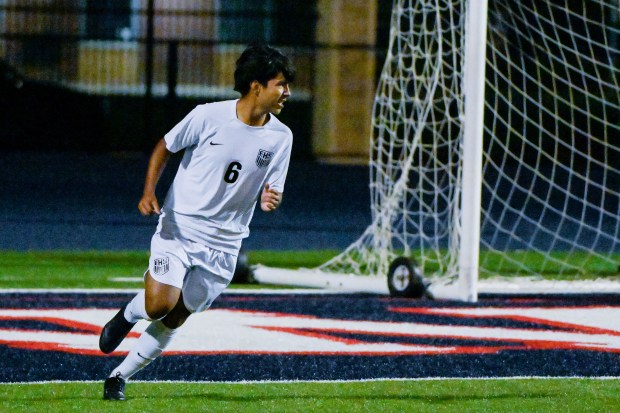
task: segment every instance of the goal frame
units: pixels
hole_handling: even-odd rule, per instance
[[[403,1],[394,3],[389,49],[373,108],[373,128],[370,156],[372,222],[359,239],[339,255],[316,269],[288,271],[256,267],[256,279],[262,282],[365,292],[387,293],[386,259],[394,262],[401,257],[415,259],[412,245],[420,245],[423,265],[430,263],[434,278],[428,290],[435,297],[477,302],[479,292],[501,294],[503,290],[510,294],[613,293],[620,291],[620,283],[611,280],[565,281],[544,280],[540,275],[556,264],[560,275],[567,269],[586,275],[592,268],[558,258],[554,253],[568,247],[571,254],[584,252],[594,259],[602,258],[606,266],[605,274],[611,273],[607,264],[614,266],[618,242],[619,221],[613,217],[615,209],[604,206],[620,199],[617,188],[606,192],[605,181],[620,177],[619,170],[579,147],[570,147],[570,162],[558,154],[577,138],[592,137],[606,158],[620,155],[620,147],[611,138],[620,128],[611,114],[620,112],[620,101],[594,107],[593,125],[580,126],[581,117],[586,113],[572,97],[576,90],[577,99],[590,99],[599,103],[605,98],[581,85],[596,80],[601,93],[618,90],[618,71],[592,56],[596,50],[611,59],[617,51],[614,41],[589,44],[600,40],[577,30],[573,33],[569,19],[574,18],[599,25],[610,37],[619,31],[578,8],[546,2],[540,8],[515,5],[515,15],[532,13],[537,23],[539,18],[553,28],[525,58],[503,52],[511,47],[509,35],[499,31],[497,24],[502,21],[497,3],[490,11],[488,0],[462,0],[445,17],[430,5]],[[434,109],[431,121],[432,140],[422,141],[420,135],[427,125],[417,120],[425,121],[429,102],[424,94],[433,95],[437,84],[440,96],[458,96],[458,117],[447,113],[447,104],[436,106],[437,116],[458,125],[453,134],[447,133],[443,125],[437,126]],[[486,146],[497,145],[507,153],[506,159],[519,161],[517,168],[523,167],[545,180],[536,180],[536,185],[521,185],[516,178],[500,168],[490,170],[491,174],[499,172],[499,178],[488,177],[490,160]],[[505,101],[513,102],[497,86],[497,78],[506,75],[501,65],[495,65],[497,59],[505,59],[508,70],[528,69],[525,63],[535,63],[535,77],[520,71],[524,80],[506,83],[509,96],[517,96],[517,103],[498,109],[497,101],[485,101],[486,86]],[[417,68],[444,52],[448,53],[450,47],[457,52],[456,63],[445,65],[449,69],[459,67],[454,78],[443,71],[433,83],[414,83],[411,79],[434,77],[436,66],[429,64],[429,73],[418,73]],[[507,30],[517,30],[516,45],[536,43],[528,34],[541,27],[515,18],[508,11]],[[505,252],[529,250],[543,259],[540,270],[522,263]],[[447,146],[459,161],[434,156],[436,138],[440,145],[445,144],[442,135],[458,137],[454,146],[450,140]],[[541,155],[534,160],[513,158],[508,146],[514,143],[517,154],[521,141]],[[498,110],[487,122],[505,122],[498,130],[493,126],[489,142],[485,142],[485,110]],[[553,35],[559,29],[570,33],[573,49],[568,50],[570,60],[565,60],[561,38]],[[505,120],[511,116],[524,118],[523,123],[539,120],[528,133]],[[410,172],[418,167],[431,177],[422,187],[419,182],[407,181]],[[532,216],[512,203],[521,195],[531,202],[538,215]],[[480,254],[485,247],[491,252],[503,253],[497,270],[489,266],[489,256]],[[542,196],[537,192],[541,186],[548,191],[562,189],[563,206],[552,201],[548,192]],[[553,161],[553,175],[538,174],[540,158]],[[430,159],[437,158],[436,164],[411,161],[410,154],[418,150]],[[603,170],[602,181],[594,174],[578,172],[591,162]],[[593,237],[593,242],[569,238],[573,227],[566,228],[565,221],[577,223],[576,235]],[[567,108],[568,116],[552,116],[553,125],[548,129],[539,116],[560,113]],[[524,87],[525,79],[537,88],[539,102],[531,99]],[[442,23],[451,20],[453,10],[460,12],[453,34]],[[512,231],[522,221],[533,226],[532,235]],[[518,283],[513,279],[479,280],[481,272],[493,276],[518,276]],[[579,202],[581,222],[571,216],[569,201],[574,204],[575,199]],[[529,142],[542,139],[555,146],[555,153]],[[585,219],[585,210],[596,209],[598,226]],[[428,231],[419,224],[429,217],[429,223],[440,222],[440,233],[436,226]],[[437,39],[433,27],[425,31],[417,31],[427,19],[437,26]],[[507,233],[498,249],[488,240],[489,234],[494,238]],[[600,13],[613,11],[613,3],[599,1]],[[449,174],[446,182],[431,179],[437,170]],[[610,70],[611,78],[598,77],[599,64]],[[502,220],[490,215],[490,207],[499,204]],[[421,55],[412,53],[426,42],[433,46]],[[584,181],[566,183],[566,175],[555,174],[556,167],[569,176]],[[571,190],[570,185],[585,186],[583,198]],[[550,236],[549,247],[539,246],[541,234]],[[592,202],[585,195],[589,191],[603,195]],[[597,76],[587,72],[581,59],[593,67]],[[603,219],[612,219],[612,228],[599,226]],[[443,243],[448,236],[449,253],[444,257]],[[493,72],[490,80],[486,78],[486,69],[491,63]],[[565,83],[571,96],[567,100],[561,88]],[[420,108],[418,113],[411,111],[402,102]],[[422,198],[419,193],[429,194],[433,189],[436,197]],[[534,108],[525,108],[524,101],[538,103]],[[444,188],[459,188],[447,195],[443,197]],[[601,128],[602,134],[589,134],[592,128]],[[542,96],[552,99],[548,109]],[[422,92],[409,92],[408,87],[420,88]],[[442,32],[452,36],[445,44]],[[582,160],[583,164],[573,163],[573,156]],[[508,196],[502,192],[499,188],[508,188]],[[546,74],[553,79],[549,87]],[[353,274],[368,274],[377,276],[359,276]],[[586,41],[590,49],[582,49]],[[491,189],[492,199],[486,200]],[[488,46],[492,55],[486,56]],[[555,136],[567,138],[554,140]]]
[[[486,52],[486,37],[488,21],[488,0],[468,0],[466,8],[466,23],[465,54],[463,82],[465,115],[464,124],[462,172],[462,183],[459,218],[460,222],[459,267],[459,288],[461,299],[467,302],[476,302],[478,298],[479,257],[482,191],[482,171],[484,120]]]

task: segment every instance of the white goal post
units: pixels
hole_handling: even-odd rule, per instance
[[[389,48],[373,104],[370,162],[371,223],[358,240],[332,260],[313,270],[288,271],[257,267],[254,276],[260,282],[388,293],[386,277],[395,273],[392,265],[398,257],[409,257],[423,273],[434,296],[476,302],[479,293],[576,292],[619,292],[620,226],[620,44],[619,4],[617,0],[590,0],[578,3],[567,0],[487,0],[465,1],[394,0],[392,11]]]

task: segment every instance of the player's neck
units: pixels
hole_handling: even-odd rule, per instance
[[[264,126],[268,121],[270,116],[269,112],[265,112],[260,109],[252,100],[247,97],[243,97],[237,101],[236,108],[236,114],[238,119],[242,122],[250,126]]]

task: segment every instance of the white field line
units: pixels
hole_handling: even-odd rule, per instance
[[[595,380],[599,381],[620,380],[620,376],[589,376],[585,377],[575,376],[508,376],[504,377],[449,377],[405,378],[383,378],[344,380],[264,380],[250,381],[246,380],[238,381],[198,381],[176,380],[155,380],[151,381],[143,380],[131,380],[131,383],[146,383],[205,384],[247,385],[248,384],[275,384],[320,383],[359,383],[370,382],[391,381],[404,382],[409,381],[413,382],[436,381],[497,381],[520,380]],[[0,383],[0,385],[28,385],[43,384],[66,383],[101,383],[103,380],[74,380],[68,381],[52,380],[50,381],[18,382]]]
[[[45,289],[29,288],[11,288],[7,289],[0,289],[0,294],[23,293],[53,293],[62,294],[81,293],[88,294],[111,293],[137,293],[142,288],[105,288],[101,289],[75,288],[70,289],[58,288]],[[343,294],[344,291],[319,289],[305,288],[272,289],[268,288],[253,289],[237,288],[229,288],[224,290],[223,294],[246,294],[250,295],[273,294],[280,294],[284,295],[293,294],[322,294],[326,295],[335,294]]]

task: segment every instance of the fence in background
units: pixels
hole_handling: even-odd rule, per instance
[[[298,70],[289,107],[281,116],[296,135],[295,151],[306,156],[367,161],[371,112],[378,73],[385,57],[391,2],[359,0],[333,2],[322,0],[290,1],[286,0],[30,0],[0,0],[0,70],[8,64],[26,78],[60,90],[44,91],[45,99],[38,97],[39,92],[31,92],[27,101],[6,91],[1,97],[0,140],[4,147],[55,147],[84,149],[149,149],[153,139],[170,127],[170,123],[195,103],[233,97],[233,74],[235,61],[247,44],[260,41],[279,47],[290,56]],[[53,137],[48,126],[57,124],[68,113],[75,118],[100,120],[76,128],[67,123],[60,125]],[[51,113],[46,121],[28,118],[34,104],[40,112]],[[10,132],[17,123],[29,131]],[[20,108],[18,115],[2,113]],[[140,142],[135,140],[137,135],[150,137]],[[36,131],[29,126],[42,124]],[[145,123],[138,131],[136,123]]]
[[[24,1],[0,1],[0,56],[28,78],[54,82],[79,92],[119,95],[176,95],[194,97],[232,97],[232,75],[235,60],[246,45],[254,41],[276,43],[289,54],[299,69],[296,99],[311,99],[313,50],[316,10],[314,1],[292,2],[273,0],[251,2],[236,0],[219,1],[211,0],[196,2],[188,0],[157,1],[141,0]]]

